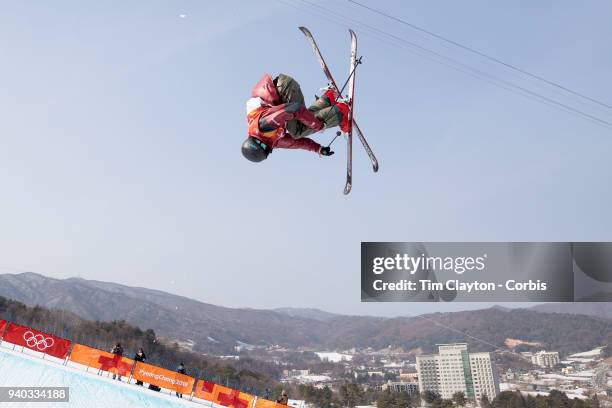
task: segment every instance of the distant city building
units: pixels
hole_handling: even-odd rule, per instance
[[[305,401],[303,400],[301,400],[289,399],[287,404],[289,407],[296,408],[305,408],[307,405]]]
[[[479,401],[484,394],[491,400],[499,393],[499,385],[492,361],[489,353],[468,353],[467,344],[460,343],[458,344],[438,345],[438,354],[416,356],[420,392],[431,391],[437,393],[443,398],[451,398],[457,392],[463,392],[468,399]]]
[[[514,380],[515,378],[515,374],[512,369],[508,369],[506,373],[506,380]]]
[[[532,364],[542,367],[547,368],[551,368],[557,365],[560,361],[558,352],[548,352],[543,350],[530,355]]]
[[[283,374],[287,377],[291,377],[306,376],[310,374],[310,370],[306,369],[302,369],[300,370],[296,369],[293,369],[289,370],[283,370]]]
[[[418,394],[419,390],[418,382],[405,382],[401,381],[397,382],[388,381],[388,382],[382,385],[382,390],[384,391],[388,389],[392,392],[406,392],[410,394]]]
[[[399,377],[401,381],[410,382],[418,382],[418,373],[414,372],[406,373],[402,372]]]

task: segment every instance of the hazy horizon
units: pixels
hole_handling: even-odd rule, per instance
[[[538,304],[542,304],[542,302],[524,302],[520,303],[500,302],[496,303],[488,302],[471,302],[461,304],[465,308],[455,308],[458,310],[447,310],[453,312],[465,310],[478,310],[485,309],[497,306],[508,308],[528,308]],[[351,316],[349,313],[336,312],[332,310],[329,310],[316,307],[295,307],[290,305],[267,308],[254,308],[246,306],[230,306],[222,304],[213,304],[217,306],[240,309],[244,308],[249,309],[267,310],[290,309],[305,310],[303,309],[317,310],[322,312],[345,316]],[[84,280],[110,283],[124,286],[148,289],[161,290],[148,287],[127,285],[117,282],[113,282],[96,279],[86,279],[82,277],[76,276],[64,278],[53,278],[37,272],[27,271],[12,273],[0,273],[0,276],[8,275],[34,274],[48,278],[61,280],[74,279],[84,279]],[[416,314],[392,315],[370,314],[366,312],[361,314],[353,314],[352,316],[367,316],[388,318],[401,317],[409,317]],[[204,303],[210,303],[203,299],[196,299],[166,290],[162,290],[163,292],[178,296],[182,296]],[[443,312],[443,310],[437,310],[415,313],[417,314]],[[436,305],[443,305],[440,302]]]

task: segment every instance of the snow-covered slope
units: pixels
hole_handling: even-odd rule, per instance
[[[166,392],[156,392],[123,382],[114,381],[110,378],[102,376],[73,367],[66,367],[53,361],[44,360],[39,357],[20,353],[0,347],[0,386],[58,386],[69,387],[70,403],[0,403],[1,407],[34,407],[38,408],[56,406],[71,408],[97,408],[146,407],[154,408],[163,407],[167,408],[180,407],[211,407],[210,403],[201,404],[178,398]]]

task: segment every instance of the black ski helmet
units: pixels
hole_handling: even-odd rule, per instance
[[[260,162],[266,159],[270,153],[272,149],[265,143],[254,137],[250,136],[243,142],[241,150],[244,157],[252,162]]]

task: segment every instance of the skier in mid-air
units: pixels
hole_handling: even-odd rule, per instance
[[[335,153],[327,146],[323,146],[307,137],[321,130],[337,126],[344,132],[351,130],[348,119],[349,106],[345,100],[340,98],[336,90],[332,87],[323,88],[324,93],[309,108],[305,106],[304,97],[297,81],[285,74],[280,74],[273,79],[271,75],[267,74],[256,84],[246,105],[248,126],[248,138],[242,143],[242,153],[245,158],[253,162],[264,161],[273,150],[278,148],[291,149],[302,149],[315,152],[322,156],[330,156]]]

